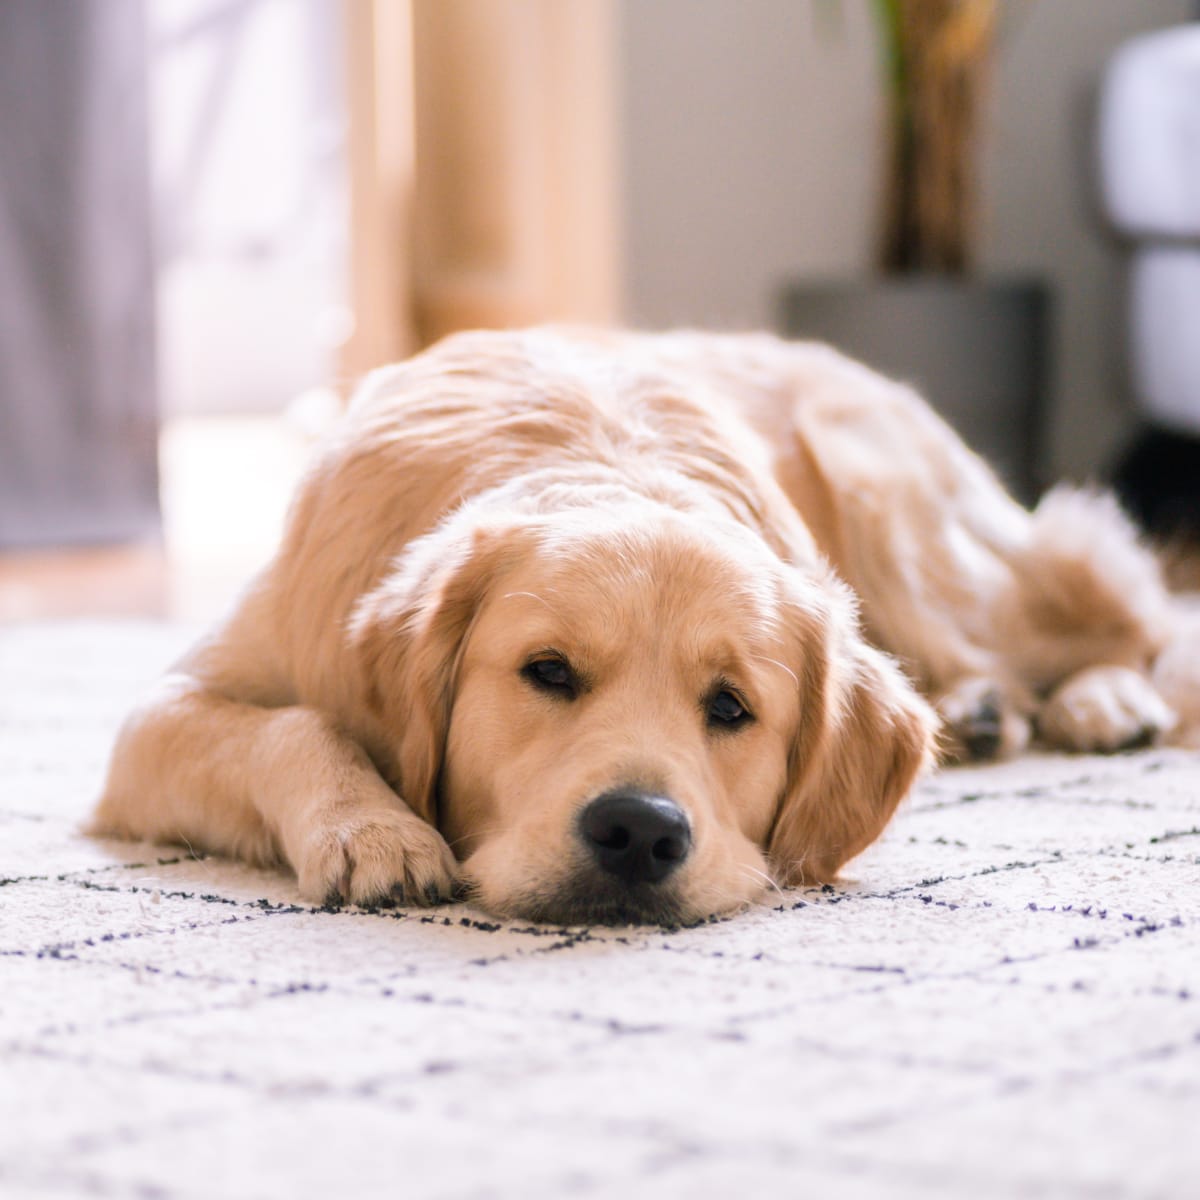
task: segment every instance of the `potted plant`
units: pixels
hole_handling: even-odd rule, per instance
[[[1032,497],[1039,483],[1037,438],[1044,373],[1049,298],[1043,285],[1033,280],[979,279],[973,273],[978,221],[976,174],[981,110],[995,45],[997,0],[873,0],[880,36],[887,108],[883,187],[876,276],[866,280],[792,284],[783,292],[783,328],[788,335],[824,339],[882,370],[915,383],[974,446],[994,461],[1016,491]]]

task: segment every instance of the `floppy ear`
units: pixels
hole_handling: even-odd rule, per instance
[[[835,878],[841,866],[875,840],[931,755],[937,719],[890,658],[870,647],[855,633],[846,633],[829,655],[819,679],[819,692],[810,696],[792,752],[788,786],[768,842],[768,856],[781,883],[792,884],[826,882]]]
[[[389,779],[408,805],[431,824],[437,825],[436,790],[444,752],[458,666],[468,632],[494,578],[516,554],[512,529],[492,526],[457,532],[446,526],[411,544],[394,571],[358,603],[348,623],[349,641],[360,668],[362,702],[381,727],[398,768],[399,779]]]

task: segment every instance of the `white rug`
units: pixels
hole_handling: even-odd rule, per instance
[[[932,778],[840,888],[782,893],[745,915],[690,929],[563,930],[500,923],[461,907],[379,913],[315,911],[300,903],[290,879],[160,847],[95,844],[73,832],[97,789],[109,738],[131,698],[184,644],[187,632],[157,625],[32,626],[0,632],[0,1194],[4,1197],[549,1197],[566,1196],[1195,1197],[1200,1195],[1200,756],[1158,750],[1110,759],[1044,757]]]

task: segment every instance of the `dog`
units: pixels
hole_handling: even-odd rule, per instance
[[[1200,694],[1197,655],[1179,650],[1175,615],[1154,559],[1107,496],[1058,489],[1028,513],[916,393],[823,345],[783,342],[767,335],[645,334],[537,329],[457,334],[408,361],[370,374],[294,501],[280,549],[225,622],[195,647],[123,725],[91,828],[100,835],[170,841],[260,864],[287,863],[313,903],[434,904],[462,895],[498,915],[556,923],[690,922],[745,907],[770,886],[828,881],[877,837],[934,754],[953,759],[1015,755],[1035,734],[1053,748],[1108,752],[1161,740]]]

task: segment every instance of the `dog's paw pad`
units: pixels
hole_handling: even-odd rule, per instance
[[[1010,756],[1020,752],[1029,740],[1029,721],[1005,699],[1002,689],[993,681],[985,678],[972,678],[962,681],[938,698],[936,706],[941,719],[940,742],[943,762],[983,761]]]
[[[391,907],[402,903],[435,904],[452,897],[457,869],[451,852],[437,831],[411,814],[388,810],[347,816],[315,827],[306,840],[297,869],[302,894],[330,908],[349,903],[370,908]]]
[[[1121,666],[1098,666],[1081,671],[1061,684],[1045,703],[1038,716],[1039,731],[1043,739],[1055,747],[1079,751],[1108,753],[1145,747],[1156,743],[1175,725],[1175,715],[1148,680],[1136,671]]]

